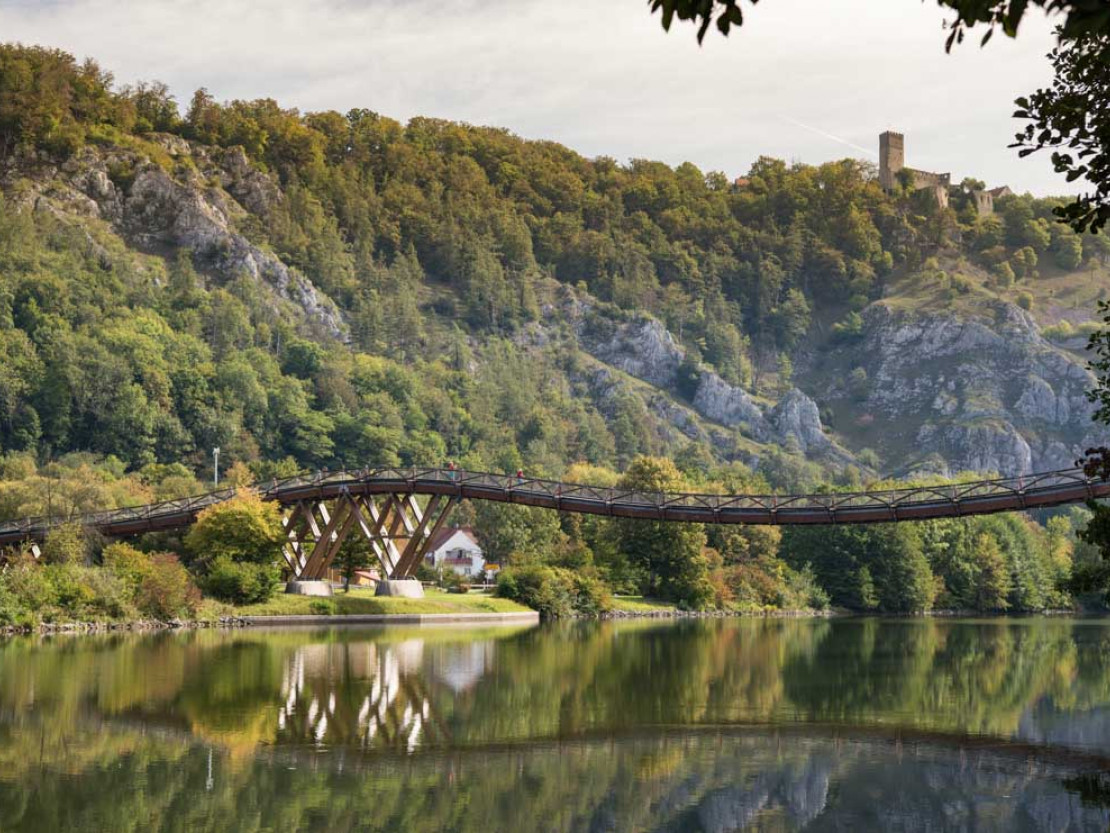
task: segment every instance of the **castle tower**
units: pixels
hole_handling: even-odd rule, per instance
[[[881,188],[890,192],[896,186],[896,174],[903,169],[905,161],[904,138],[903,134],[890,131],[886,131],[879,136],[880,150],[880,168],[879,175]]]

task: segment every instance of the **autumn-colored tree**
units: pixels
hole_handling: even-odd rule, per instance
[[[258,564],[274,564],[280,559],[282,543],[284,539],[280,510],[277,504],[263,500],[255,491],[241,488],[233,498],[206,508],[200,512],[185,538],[186,547],[197,562],[208,563],[222,557],[238,562]]]

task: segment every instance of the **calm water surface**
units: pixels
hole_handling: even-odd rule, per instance
[[[1106,831],[1110,826],[1110,621],[1044,619],[951,621],[853,619],[636,622],[537,627],[256,630],[134,637],[21,639],[0,643],[0,831],[490,831],[985,830]]]

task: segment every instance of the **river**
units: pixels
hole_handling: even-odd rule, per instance
[[[1110,621],[1057,619],[862,619],[629,621],[538,626],[283,629],[13,639],[0,643],[0,831],[564,831],[907,830],[1106,831],[1110,816]]]

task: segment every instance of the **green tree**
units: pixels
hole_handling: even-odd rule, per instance
[[[999,545],[993,537],[985,533],[980,533],[974,540],[974,558],[978,573],[976,580],[976,608],[982,611],[1005,611],[1009,606],[1009,596],[1014,588],[1009,569]]]
[[[644,593],[671,600],[695,609],[707,607],[713,599],[713,590],[709,580],[709,563],[703,551],[706,541],[704,528],[701,524],[670,523],[662,521],[621,519],[618,523],[619,547],[628,559],[642,569],[647,577]],[[639,457],[632,461],[617,486],[647,496],[668,492],[680,492],[688,488],[684,477],[670,460],[661,458]]]

